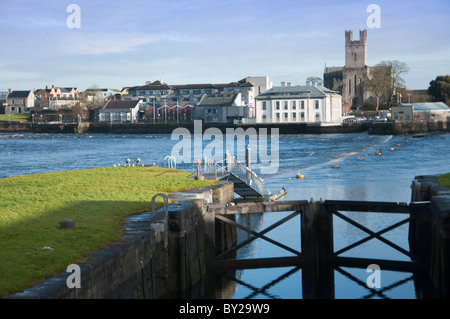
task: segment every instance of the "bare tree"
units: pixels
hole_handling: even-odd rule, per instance
[[[410,69],[406,63],[395,60],[393,61],[384,61],[380,62],[377,66],[385,66],[390,68],[391,70],[391,79],[390,94],[389,99],[391,102],[391,97],[396,94],[398,88],[403,87],[405,87],[405,81],[403,77],[403,74],[408,73]]]
[[[96,85],[93,85],[84,91],[84,105],[88,110],[92,110],[96,108],[102,107],[105,103],[105,101],[102,96],[98,93],[101,93],[101,89]]]
[[[378,65],[370,69],[370,73],[364,75],[363,80],[364,86],[375,96],[376,100],[376,111],[380,110],[379,109],[380,101],[380,97],[384,95],[390,94],[391,84],[392,83],[391,76],[391,67],[382,65]]]

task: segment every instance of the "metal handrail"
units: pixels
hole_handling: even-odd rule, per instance
[[[245,183],[250,187],[257,191],[259,194],[263,194],[263,180],[247,167],[242,164],[233,157],[226,157],[230,160],[227,163],[227,159],[217,162],[205,157],[204,169],[204,173],[211,173],[215,175],[215,178],[222,178],[229,174],[233,175]]]

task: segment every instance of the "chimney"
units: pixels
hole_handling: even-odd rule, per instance
[[[288,82],[287,85],[289,87],[291,87],[292,83],[291,85],[291,82]]]
[[[286,82],[281,82],[281,87],[285,87],[286,86]]]

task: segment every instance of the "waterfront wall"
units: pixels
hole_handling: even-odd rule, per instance
[[[409,239],[411,252],[422,257],[425,261],[425,269],[433,285],[432,290],[436,297],[445,299],[450,298],[450,189],[438,185],[437,180],[438,176],[417,176],[412,183],[412,191],[411,202],[431,201],[431,209],[424,212],[426,214],[419,214],[417,219],[411,221],[410,226]]]
[[[395,135],[412,134],[425,133],[446,132],[450,132],[450,116],[447,121],[423,120],[409,120],[397,121],[382,123],[374,123],[369,126],[368,130],[369,134],[380,135]]]
[[[126,134],[171,134],[176,128],[186,128],[192,135],[194,132],[194,122],[177,124],[169,123],[146,124],[136,123],[119,124],[101,123],[60,124],[56,123],[52,124],[28,123],[10,123],[4,122],[0,124],[0,132],[23,132],[46,133],[89,133]],[[361,123],[337,125],[324,125],[300,123],[260,124],[224,124],[220,123],[210,124],[202,123],[202,132],[209,128],[214,128],[218,129],[225,134],[228,129],[236,129],[241,128],[244,130],[251,128],[255,129],[258,134],[261,129],[267,129],[267,133],[270,134],[272,129],[278,128],[280,134],[288,135],[289,134],[325,134],[348,133],[363,132],[368,130],[369,123]]]
[[[210,238],[212,232],[207,230],[215,223],[207,218],[204,202],[219,201],[225,203],[233,200],[234,190],[232,182],[198,190],[188,191],[170,197],[175,203],[168,206],[167,229],[164,225],[165,215],[164,207],[157,211],[155,221],[152,211],[128,217],[124,223],[124,236],[120,242],[113,243],[106,249],[95,252],[88,257],[88,261],[79,265],[80,269],[81,288],[68,288],[67,281],[71,272],[64,272],[46,281],[37,284],[24,291],[8,296],[14,299],[28,298],[33,299],[108,299],[112,298],[129,299],[188,298],[200,298],[210,293],[205,282],[207,266],[216,238]]]

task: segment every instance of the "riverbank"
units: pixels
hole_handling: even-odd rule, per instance
[[[413,121],[399,121],[375,123],[369,121],[354,123],[350,124],[346,123],[334,125],[324,125],[312,123],[288,123],[244,124],[202,123],[201,126],[202,133],[209,128],[219,129],[224,135],[228,129],[237,129],[242,128],[244,131],[250,129],[255,129],[258,135],[261,129],[267,129],[268,134],[274,129],[278,129],[280,135],[311,134],[339,134],[365,132],[375,135],[399,135],[408,134],[441,133],[450,132],[450,121],[423,121],[415,120]],[[91,123],[87,122],[79,123],[39,123],[17,122],[0,122],[0,132],[8,132],[12,133],[19,132],[46,133],[73,133],[77,134],[84,133],[94,134],[98,133],[109,134],[171,134],[176,128],[183,128],[188,130],[192,134],[198,130],[198,125],[193,122],[189,123],[121,123]]]
[[[33,283],[47,279],[65,270],[68,265],[80,261],[91,252],[103,248],[106,244],[119,240],[123,231],[123,219],[128,216],[151,210],[151,200],[154,195],[160,193],[169,193],[217,184],[209,180],[200,181],[193,178],[193,174],[183,171],[152,167],[122,167],[67,171],[51,173],[26,175],[0,179],[0,188],[2,195],[0,201],[0,240],[1,244],[0,249],[0,297],[25,288]],[[60,222],[65,219],[74,220],[76,227],[72,229],[61,229]],[[162,207],[162,198],[157,198],[157,207]]]
[[[66,124],[54,123],[27,123],[13,122],[9,123],[5,122],[0,123],[0,132],[22,132],[45,133],[85,133],[94,134],[98,133],[125,134],[171,134],[176,128],[185,128],[192,134],[198,130],[200,120],[195,123],[182,123],[178,124],[170,123],[129,123],[116,123],[112,124],[108,123],[70,123]],[[256,129],[257,134],[263,128],[267,129],[268,134],[274,129],[278,129],[280,134],[284,135],[299,134],[325,134],[352,133],[363,132],[368,130],[369,123],[364,122],[360,123],[335,125],[326,125],[302,123],[260,124],[244,124],[202,123],[200,126],[202,131],[212,128],[218,129],[225,134],[228,129],[236,129],[241,128],[244,130],[251,128]]]

